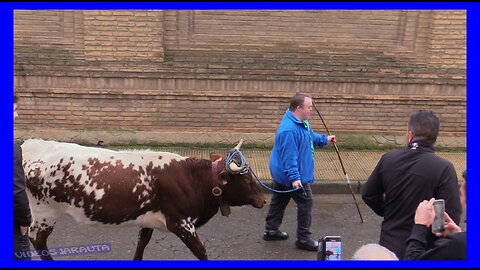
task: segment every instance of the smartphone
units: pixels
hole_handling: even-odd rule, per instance
[[[323,258],[323,260],[341,260],[342,252],[342,238],[339,236],[326,236],[321,240],[322,247],[318,249],[323,251],[321,251]]]
[[[443,199],[439,199],[434,201],[433,207],[435,212],[435,216],[432,225],[432,233],[444,232],[445,212],[445,203]]]

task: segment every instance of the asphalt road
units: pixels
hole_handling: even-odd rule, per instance
[[[300,250],[295,247],[296,215],[296,205],[292,200],[286,211],[281,229],[288,232],[290,236],[288,240],[267,242],[262,239],[266,214],[268,209],[268,203],[263,209],[257,209],[250,206],[232,207],[232,214],[228,217],[223,217],[219,213],[197,231],[206,248],[210,260],[316,260],[317,256],[316,252],[312,252]],[[356,194],[365,223],[360,222],[359,216],[351,195],[323,194],[316,194],[314,198],[314,205],[311,231],[317,239],[327,235],[337,235],[343,237],[343,259],[350,259],[357,248],[366,243],[378,242],[380,225],[382,219],[374,214],[361,200],[360,195]],[[101,251],[99,244],[109,245],[102,252],[94,253],[79,252],[74,256],[54,256],[54,260],[132,260],[135,251],[138,231],[138,227],[107,228],[78,225],[70,216],[66,216],[58,221],[48,240],[48,246],[59,250],[65,247],[80,246],[86,246],[95,247],[91,250]],[[155,231],[150,242],[145,251],[144,260],[197,260],[188,248],[172,233]],[[268,201],[271,195],[267,195]]]

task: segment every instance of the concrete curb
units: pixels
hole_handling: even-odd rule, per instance
[[[312,193],[315,194],[350,194],[351,192],[347,182],[345,181],[342,182],[338,181],[317,181],[311,185]],[[361,186],[362,186],[364,182],[358,181],[350,181],[350,185],[354,193],[359,194],[361,193]]]

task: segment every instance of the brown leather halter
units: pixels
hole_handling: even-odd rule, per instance
[[[212,193],[216,199],[218,204],[220,208],[221,214],[224,216],[228,216],[231,212],[230,206],[226,203],[223,201],[221,196],[223,192],[221,188],[219,187],[219,183],[218,174],[219,176],[218,167],[218,163],[220,159],[213,162],[212,161],[212,166],[213,184]]]

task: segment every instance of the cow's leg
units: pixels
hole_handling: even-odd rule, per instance
[[[143,256],[145,247],[147,246],[151,238],[153,231],[153,229],[149,228],[141,228],[139,232],[137,246],[135,254],[133,260],[143,260]]]
[[[199,260],[208,260],[206,250],[203,244],[198,237],[196,233],[194,224],[189,221],[183,220],[179,222],[167,222],[167,226],[168,230],[172,232],[180,238],[183,242],[192,252]]]
[[[55,222],[52,223],[52,225],[48,225],[45,223],[38,224],[40,223],[36,220],[30,228],[29,237],[30,241],[40,256],[41,260],[53,260],[48,249],[47,244],[47,239],[53,230]]]

